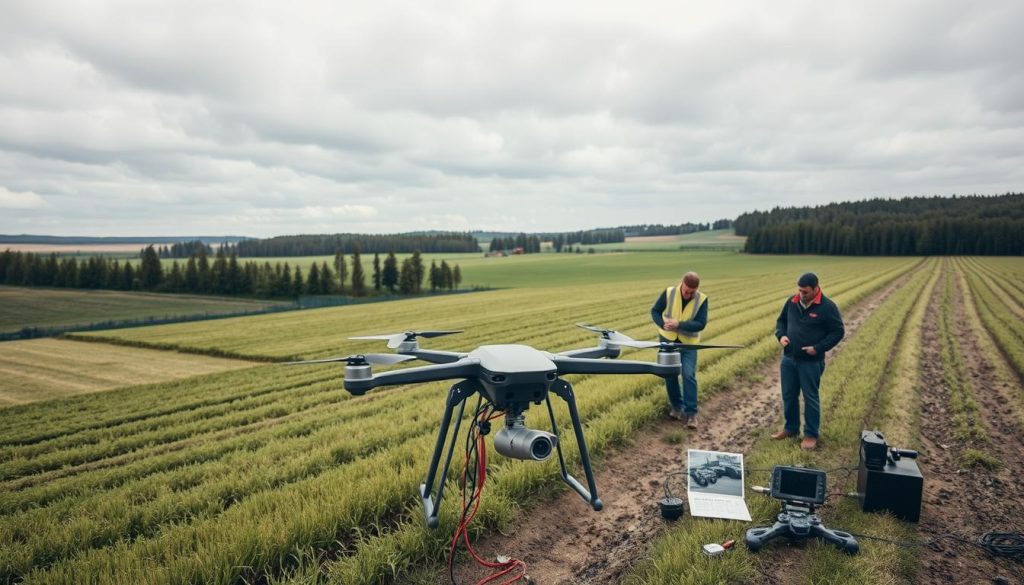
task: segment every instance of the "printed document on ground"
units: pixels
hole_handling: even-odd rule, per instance
[[[743,454],[696,450],[688,450],[687,465],[688,476],[687,491],[689,508],[692,516],[751,521],[751,517],[744,499]]]

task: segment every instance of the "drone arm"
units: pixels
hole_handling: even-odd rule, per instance
[[[414,356],[419,359],[438,364],[454,363],[466,357],[466,354],[460,353],[436,350],[428,350],[418,349],[413,351],[399,352],[403,355],[407,355]]]
[[[648,362],[624,360],[615,361],[559,356],[555,355],[552,360],[558,368],[559,375],[566,374],[651,374],[665,378],[669,378],[678,375],[678,366],[664,365]]]
[[[593,359],[604,358],[617,358],[621,352],[620,348],[601,347],[597,347],[577,349],[560,352],[556,355],[574,358],[589,358]]]
[[[344,385],[346,389],[354,394],[361,394],[371,389],[381,386],[409,384],[461,378],[471,378],[479,373],[479,359],[464,358],[452,363],[433,365],[386,372],[374,375],[365,379],[345,379]]]

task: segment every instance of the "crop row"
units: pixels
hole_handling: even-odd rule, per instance
[[[981,423],[975,388],[967,367],[962,346],[965,336],[955,324],[956,317],[953,306],[954,291],[952,269],[946,271],[938,317],[943,379],[949,394],[951,411],[956,428],[955,435],[958,439],[970,443],[985,442],[989,439]]]
[[[1001,392],[1012,411],[1019,427],[1024,431],[1024,388],[1016,374],[1008,364],[990,332],[983,323],[973,294],[963,294],[962,299],[968,327],[979,348],[978,356],[983,366],[993,377],[996,386],[990,390],[996,392]],[[960,291],[970,291],[969,279],[970,269],[960,262],[956,262]]]
[[[975,304],[984,324],[1020,378],[1024,378],[1024,322],[1010,308],[1011,300],[995,290],[988,279],[976,277],[979,271],[972,265],[968,279],[970,290],[977,302]]]
[[[764,469],[776,464],[804,465],[821,469],[850,465],[851,459],[855,460],[859,433],[865,422],[882,416],[877,407],[892,402],[879,398],[878,394],[893,389],[886,381],[892,376],[891,348],[900,346],[902,335],[917,335],[906,327],[920,326],[920,319],[904,320],[905,315],[923,312],[919,305],[928,302],[918,292],[936,277],[937,263],[931,260],[928,266],[916,272],[908,283],[895,292],[869,317],[827,368],[822,381],[822,392],[828,399],[822,410],[822,444],[816,452],[803,452],[792,442],[767,441],[770,427],[755,431],[764,439],[746,455],[746,465],[752,469]],[[710,560],[700,555],[701,544],[743,538],[733,522],[700,520],[684,517],[675,528],[655,543],[650,560],[642,564],[625,582],[634,584],[752,582],[763,578],[758,567],[773,567],[771,548],[762,551],[760,561],[744,547],[739,547],[725,557]],[[801,577],[808,582],[837,583],[895,583],[905,580],[913,562],[907,553],[888,545],[865,546],[864,554],[850,559],[829,545],[813,541],[808,545],[810,562],[799,564],[805,568]],[[821,511],[826,524],[851,530],[869,525],[874,534],[903,538],[911,536],[905,528],[882,517],[862,519],[844,503]],[[778,503],[768,498],[752,497],[747,500],[755,525],[770,524],[778,512]],[[767,480],[767,473],[755,471],[747,475],[748,489]],[[841,490],[849,485],[830,476],[830,491]],[[792,556],[795,550],[787,549],[786,554]]]
[[[1018,317],[1024,318],[1024,290],[1021,284],[1024,280],[1024,275],[999,271],[980,259],[976,258],[961,258],[957,263],[972,274],[972,278],[983,278],[998,295],[1003,297],[1004,301]]]
[[[172,477],[154,479],[154,485],[143,486],[140,481],[138,494],[149,494],[150,509],[141,517],[152,519],[139,525],[137,520],[131,520],[134,532],[128,532],[131,541],[124,540],[125,536],[118,537],[115,530],[106,532],[88,527],[90,520],[99,525],[111,519],[104,516],[80,520],[83,532],[75,532],[77,541],[88,543],[98,541],[94,550],[75,549],[70,551],[56,547],[47,548],[45,534],[32,541],[36,548],[31,548],[25,538],[10,540],[25,546],[19,548],[20,574],[29,566],[34,566],[37,572],[30,579],[50,580],[67,571],[81,571],[83,576],[92,575],[98,578],[109,569],[112,575],[121,574],[129,565],[134,567],[145,566],[147,571],[143,581],[168,579],[184,575],[195,581],[228,581],[227,575],[239,575],[242,570],[229,568],[242,563],[232,562],[231,551],[239,552],[238,547],[223,545],[223,541],[233,534],[246,535],[246,526],[269,520],[262,511],[276,495],[286,498],[296,497],[305,498],[313,490],[318,493],[326,489],[325,484],[338,479],[332,476],[342,468],[329,465],[325,471],[316,466],[306,475],[299,474],[282,478],[280,483],[246,491],[244,486],[257,485],[252,480],[253,475],[243,473],[216,487],[210,487],[211,493],[233,493],[232,497],[224,500],[230,505],[201,508],[198,513],[195,507],[190,508],[187,502],[202,502],[204,495],[190,500],[187,494],[176,499],[170,493],[162,492],[156,485],[161,481],[174,482]],[[646,417],[652,416],[663,407],[663,386],[655,379],[639,382],[631,378],[612,377],[601,380],[582,378],[576,382],[581,405],[586,417],[596,423],[605,416],[598,417],[596,413],[627,411],[629,403]],[[256,572],[283,565],[296,548],[310,547],[315,551],[333,547],[334,540],[355,543],[362,524],[355,524],[339,533],[334,533],[332,538],[324,543],[320,538],[324,533],[324,525],[306,525],[290,523],[274,525],[273,534],[281,534],[281,542],[288,545],[284,548],[276,548],[264,542],[249,543],[261,552],[252,563]],[[393,453],[407,453],[406,449],[430,448],[435,421],[424,418],[425,432],[369,454],[368,458],[389,457]],[[412,411],[395,410],[394,415],[403,419],[412,419],[418,415],[409,412],[422,413],[429,389],[409,388],[415,392],[422,391],[421,398],[409,400],[407,405]],[[184,561],[170,562],[176,557],[153,553],[158,543],[170,543],[171,549],[191,559],[193,554],[202,559],[209,555],[209,562]],[[193,480],[182,479],[180,493],[206,489],[208,474],[192,475]],[[392,486],[386,490],[390,495],[380,494],[376,497],[397,497],[400,502],[408,502],[413,489],[408,486]],[[104,504],[98,499],[91,502],[91,506],[75,507],[75,503],[60,501],[60,505],[79,511],[89,507],[109,509],[118,507],[118,499],[114,497]],[[228,459],[240,469],[263,470],[255,460],[249,462],[238,452],[232,451]],[[621,435],[621,431],[607,432],[607,436],[597,430],[595,449]],[[726,367],[737,368],[736,362],[721,358],[708,366],[709,371]],[[422,474],[422,457],[405,460],[416,462],[415,482]],[[369,397],[347,401],[337,408],[352,408]],[[388,508],[389,512],[384,518],[397,518],[402,506]],[[344,510],[336,512],[347,517],[363,517],[359,511]],[[402,394],[384,392],[373,398],[408,395],[407,389],[401,389]],[[759,325],[772,322],[774,315],[772,310],[766,312]],[[125,506],[136,492],[122,493],[121,506]],[[348,435],[350,426],[338,426],[334,434]],[[378,417],[387,421],[389,412],[388,408],[380,408]],[[248,520],[238,518],[236,509],[256,517]],[[182,549],[193,545],[202,548],[202,552],[190,553]],[[622,422],[612,418],[609,428],[619,428]],[[297,443],[294,449],[301,452],[309,443]],[[26,554],[31,559],[43,559],[42,565],[34,564],[34,560],[24,561]],[[392,459],[376,463],[386,470]],[[361,474],[359,481],[349,480],[354,487],[364,484]],[[174,524],[167,524],[160,518],[175,517]],[[722,379],[731,379],[735,372],[722,373]],[[263,447],[252,455],[257,458],[264,456]],[[366,422],[377,420],[378,416],[369,413]],[[221,556],[215,543],[220,543],[225,547]],[[309,498],[310,505],[316,508],[316,498]],[[532,468],[528,466],[513,465],[511,469]],[[564,412],[559,408],[560,420],[565,421]],[[373,483],[372,474],[368,474],[365,481]],[[532,479],[523,484],[528,492]],[[357,500],[372,506],[373,500]],[[375,507],[371,517],[377,517],[378,511]],[[361,459],[345,465],[358,465]],[[52,570],[40,570],[48,564]],[[374,484],[377,489],[381,490],[381,484]],[[187,477],[186,467],[181,474]],[[401,400],[396,398],[394,404],[398,404]],[[321,462],[325,455],[320,452]],[[633,428],[630,423],[624,428]],[[333,465],[339,465],[337,458]]]

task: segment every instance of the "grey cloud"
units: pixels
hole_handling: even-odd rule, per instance
[[[1024,77],[1017,62],[1024,42],[1014,29],[1024,15],[1020,2],[797,2],[702,4],[655,2],[604,4],[447,3],[428,7],[398,3],[211,4],[197,0],[155,5],[123,1],[67,3],[17,0],[0,23],[0,194],[21,206],[0,216],[0,230],[113,235],[226,232],[257,235],[321,231],[394,231],[424,229],[572,229],[614,224],[676,221],[686,200],[686,220],[731,217],[749,209],[869,197],[1019,190],[1024,174]]]

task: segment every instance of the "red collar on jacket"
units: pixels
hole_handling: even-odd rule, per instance
[[[821,302],[822,292],[820,288],[818,292],[810,304],[820,304]],[[800,296],[798,292],[791,300],[795,303],[800,303]]]

